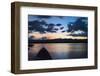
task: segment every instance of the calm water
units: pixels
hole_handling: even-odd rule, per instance
[[[70,59],[83,58],[87,58],[88,57],[87,53],[88,55],[87,51],[88,53],[87,48],[87,43],[48,43],[42,44],[37,43],[33,44],[30,48],[29,46],[28,56],[28,59],[31,60],[48,60],[48,55],[52,56],[51,57],[51,59]],[[47,50],[44,50],[46,51],[40,49],[44,48]],[[41,50],[41,53],[40,52],[41,55],[38,55],[40,51],[40,50]],[[38,59],[36,58],[41,57]]]

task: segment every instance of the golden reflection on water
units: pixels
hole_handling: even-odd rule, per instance
[[[71,52],[80,52],[88,50],[87,49],[87,44],[85,43],[47,43],[43,44],[45,43],[42,44],[37,43],[33,44],[34,45],[30,48],[29,52],[33,53],[33,54],[37,55],[38,51],[39,52],[44,46],[53,58],[59,58],[63,56],[63,57],[67,58],[67,57],[70,51]]]
[[[33,43],[33,46],[29,48],[29,52],[34,53],[38,53],[43,46],[44,45],[40,44],[35,43],[34,45]]]

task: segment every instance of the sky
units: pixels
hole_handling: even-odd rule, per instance
[[[48,23],[55,23],[53,24],[62,23],[64,25],[66,25],[70,22],[72,22],[76,20],[77,18],[78,17],[66,16],[60,16],[62,17],[56,16],[51,16],[51,18],[47,17],[49,18],[40,18],[43,19]],[[28,19],[30,21],[34,21],[32,20],[40,19],[38,17],[33,15],[34,16],[30,15],[29,14]],[[60,21],[60,22],[59,23],[59,21]]]
[[[29,37],[33,37],[33,39],[41,39],[45,37],[47,39],[55,39],[59,38],[64,39],[86,39],[87,37],[88,29],[87,31],[88,27],[88,19],[87,17],[83,17],[69,16],[55,16],[39,15],[28,15],[28,25]]]

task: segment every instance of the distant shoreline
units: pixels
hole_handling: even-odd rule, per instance
[[[89,41],[86,39],[79,39],[81,40],[77,39],[54,39],[52,40],[28,40],[29,43],[87,43]]]

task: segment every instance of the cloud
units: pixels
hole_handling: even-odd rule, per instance
[[[56,24],[51,23],[49,25],[48,23],[48,28],[45,30],[48,32],[52,32],[55,25]]]
[[[61,26],[61,24],[56,24],[57,26]]]
[[[64,27],[60,27],[61,30],[65,28]]]
[[[44,27],[40,25],[45,25],[47,23],[44,21],[35,20],[33,21],[28,22],[29,25],[28,28],[30,31],[37,31],[41,33],[45,33],[46,29],[44,28],[42,28]]]
[[[55,31],[59,30],[57,29],[59,28],[54,28]]]
[[[61,32],[67,32],[65,30]]]
[[[62,19],[64,17],[62,16],[53,16],[43,15],[39,15],[35,17],[39,18],[42,19],[42,18],[46,19],[54,17]]]
[[[68,26],[68,30],[66,31],[71,32],[72,32],[80,30],[85,32],[86,34],[88,30],[87,25],[88,27],[88,21],[87,23],[88,19],[89,18],[83,17],[81,17],[79,18],[74,22],[69,23]]]
[[[38,16],[36,17],[38,18],[51,18],[53,16],[49,16],[42,15]]]
[[[83,31],[79,30],[77,31],[75,31],[70,34],[72,36],[82,36],[86,37],[87,35],[87,33]]]
[[[28,24],[28,28],[31,33],[33,31],[36,32],[44,33],[49,32],[53,33],[60,32],[64,32],[65,28],[61,25],[63,24],[60,24],[48,23],[44,20],[36,20],[32,21],[29,21]]]
[[[47,23],[46,21],[42,20],[43,21],[35,20],[34,21],[30,21],[28,22],[29,26],[28,27],[29,31],[34,31],[42,33],[51,32],[56,32],[58,30],[53,28],[55,27],[53,26],[57,26],[56,25],[52,23],[48,24]]]
[[[31,21],[29,21],[28,24],[29,33],[31,33],[34,32],[32,33],[38,32],[42,34],[49,33],[60,33],[58,34],[62,33],[60,34],[65,33],[71,33],[68,35],[73,36],[87,36],[88,32],[87,34],[88,28],[87,29],[88,23],[88,18],[86,17],[80,17],[76,19],[76,21],[68,23],[69,24],[65,27],[66,26],[60,23],[47,23],[45,19],[40,19],[42,20],[38,19]],[[41,16],[41,18],[44,18],[44,16]],[[46,17],[48,18],[52,17],[50,16],[51,17]]]

